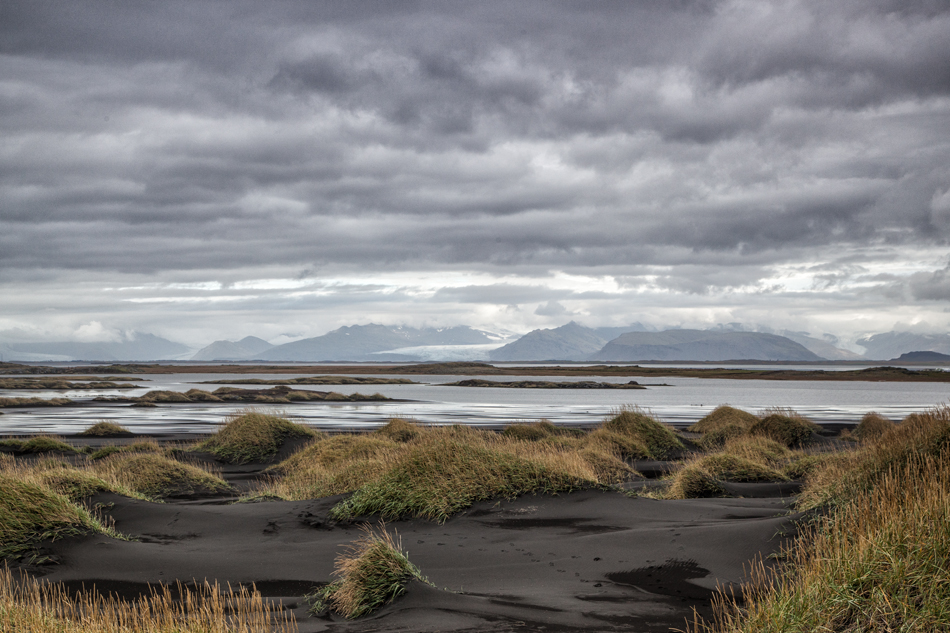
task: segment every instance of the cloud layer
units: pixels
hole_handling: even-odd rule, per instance
[[[13,2],[0,9],[0,271],[0,330],[48,335],[137,327],[196,342],[213,330],[231,335],[315,334],[353,322],[463,323],[525,329],[577,316],[593,325],[637,321],[691,325],[752,319],[845,334],[845,324],[881,329],[918,318],[947,327],[947,243],[950,219],[950,11],[941,1],[557,2],[112,2]]]

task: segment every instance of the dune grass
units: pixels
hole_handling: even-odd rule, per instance
[[[52,436],[36,436],[25,440],[15,439],[0,440],[0,448],[9,450],[15,453],[22,454],[34,454],[52,452],[74,453],[78,450],[60,439]]]
[[[894,423],[885,417],[875,412],[869,412],[864,415],[858,425],[854,430],[854,434],[859,441],[877,440],[894,427]]]
[[[91,471],[104,480],[133,491],[153,500],[168,497],[190,496],[196,494],[220,493],[231,491],[230,486],[219,476],[195,465],[183,463],[157,453],[118,453],[100,460],[91,466]]]
[[[617,484],[641,476],[625,462],[622,448],[632,443],[643,447],[643,454],[663,453],[681,445],[672,430],[640,411],[626,410],[613,415],[603,425],[611,430],[599,429],[591,433],[559,428],[547,421],[511,425],[500,433],[463,426],[425,427],[395,418],[372,434],[321,437],[270,469],[273,477],[252,496],[302,500],[352,492],[351,496],[333,508],[332,516],[338,520],[378,514],[386,519],[418,517],[441,521],[479,501],[498,497],[511,498],[527,493],[562,492],[584,487]]]
[[[875,440],[865,444],[855,451],[843,454],[817,470],[810,478],[799,499],[799,507],[804,510],[830,505],[837,506],[872,491],[887,473],[900,468],[914,458],[921,455],[937,456],[950,445],[950,407],[943,406],[924,413],[908,415],[899,425],[893,425]]]
[[[788,447],[798,447],[807,443],[819,427],[794,411],[786,409],[772,409],[764,412],[763,417],[755,421],[749,428],[749,434],[765,437],[781,443]]]
[[[674,431],[662,423],[649,413],[635,407],[620,409],[589,435],[593,438],[614,446],[622,456],[634,459],[666,459],[685,447]]]
[[[82,436],[100,437],[114,435],[127,435],[131,433],[128,429],[118,424],[104,420],[94,424],[78,434]]]
[[[30,550],[36,542],[46,539],[55,539],[90,532],[106,532],[102,524],[86,510],[71,503],[69,499],[43,486],[21,480],[6,471],[0,472],[0,557],[6,557]]]
[[[383,436],[397,442],[408,442],[418,437],[423,431],[419,424],[409,420],[394,417],[389,419],[386,425],[376,430],[375,433]]]
[[[317,437],[317,432],[303,425],[294,423],[282,417],[253,410],[246,410],[237,415],[230,417],[217,433],[207,440],[197,445],[196,449],[212,453],[218,459],[227,463],[265,462],[273,458],[287,439],[296,438]]]
[[[383,524],[376,530],[364,524],[364,535],[349,545],[336,560],[334,573],[338,579],[312,596],[312,611],[316,613],[328,610],[336,612],[350,619],[366,615],[389,603],[404,593],[406,584],[413,579],[428,583],[417,567],[410,562],[399,538],[386,531]]]
[[[814,631],[950,631],[950,408],[945,406],[907,417],[901,424],[886,426],[885,431],[856,450],[832,454],[816,467],[797,503],[798,509],[819,509],[786,554],[787,563],[774,571],[758,563],[743,596],[719,596],[714,621],[693,623],[692,631],[803,633]]]
[[[758,418],[752,414],[742,410],[726,405],[720,405],[715,409],[697,422],[688,428],[689,431],[703,434],[718,431],[724,428],[733,427],[739,428],[747,430],[750,426],[756,422]]]
[[[892,463],[881,475],[874,489],[854,497],[802,533],[789,555],[788,565],[779,573],[771,573],[760,564],[754,568],[752,582],[760,588],[748,591],[742,601],[720,596],[714,622],[695,626],[696,631],[810,633],[814,631],[950,631],[950,454],[945,450],[937,455],[914,454],[906,461]]]
[[[242,587],[235,589],[206,583],[194,588],[179,585],[172,587],[157,587],[149,597],[131,602],[89,591],[74,595],[68,593],[60,586],[33,579],[17,577],[5,568],[0,571],[0,631],[16,633],[290,633],[297,630],[294,622],[276,606],[264,601],[259,593]]]

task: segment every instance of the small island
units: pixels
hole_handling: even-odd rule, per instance
[[[436,386],[485,387],[531,389],[647,389],[635,381],[630,381],[626,383],[617,383],[586,381],[570,381],[560,382],[528,380],[524,381],[498,381],[479,379],[468,379],[455,382],[442,384]]]

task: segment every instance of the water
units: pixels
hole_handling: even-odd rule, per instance
[[[559,424],[594,424],[621,406],[637,406],[648,409],[664,421],[679,427],[690,424],[724,403],[756,413],[770,407],[790,407],[818,423],[856,423],[866,411],[876,411],[894,420],[950,401],[950,383],[831,382],[704,379],[676,377],[634,378],[642,384],[668,383],[643,390],[554,390],[445,387],[437,385],[466,379],[472,376],[413,376],[407,377],[423,384],[383,385],[301,386],[305,389],[369,394],[377,392],[402,402],[306,403],[261,408],[281,411],[297,420],[323,428],[374,429],[393,416],[410,417],[424,423],[495,426],[544,418]],[[78,432],[100,420],[110,420],[139,433],[209,433],[230,415],[248,407],[244,404],[162,404],[155,408],[134,408],[124,405],[90,402],[98,395],[139,396],[150,390],[163,389],[183,392],[195,388],[211,391],[223,385],[201,385],[203,381],[245,379],[289,379],[298,375],[171,374],[142,376],[142,389],[62,392],[48,391],[4,391],[3,397],[66,397],[85,404],[81,407],[6,409],[0,419],[0,434],[54,433],[65,434]],[[628,382],[630,377],[572,377],[504,376],[492,380],[534,380]]]

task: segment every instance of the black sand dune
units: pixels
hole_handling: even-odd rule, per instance
[[[107,494],[93,499],[121,532],[138,540],[122,541],[95,535],[43,544],[57,563],[31,570],[75,589],[85,586],[132,597],[148,592],[148,584],[210,580],[233,585],[254,583],[262,593],[294,611],[301,631],[663,631],[684,626],[695,605],[701,615],[710,616],[709,600],[716,585],[741,582],[749,559],[778,550],[794,527],[788,511],[792,487],[746,484],[740,492],[748,498],[666,501],[629,497],[617,492],[586,491],[557,496],[527,496],[511,501],[483,502],[442,524],[419,520],[392,522],[387,528],[397,531],[410,558],[435,586],[412,582],[405,595],[373,615],[351,622],[337,616],[310,616],[302,596],[331,579],[334,560],[344,545],[360,537],[359,523],[335,524],[326,520],[327,512],[340,498],[296,502],[274,501],[230,505],[226,498],[206,498],[155,504]],[[256,476],[254,465],[225,469],[225,477],[242,487]]]

